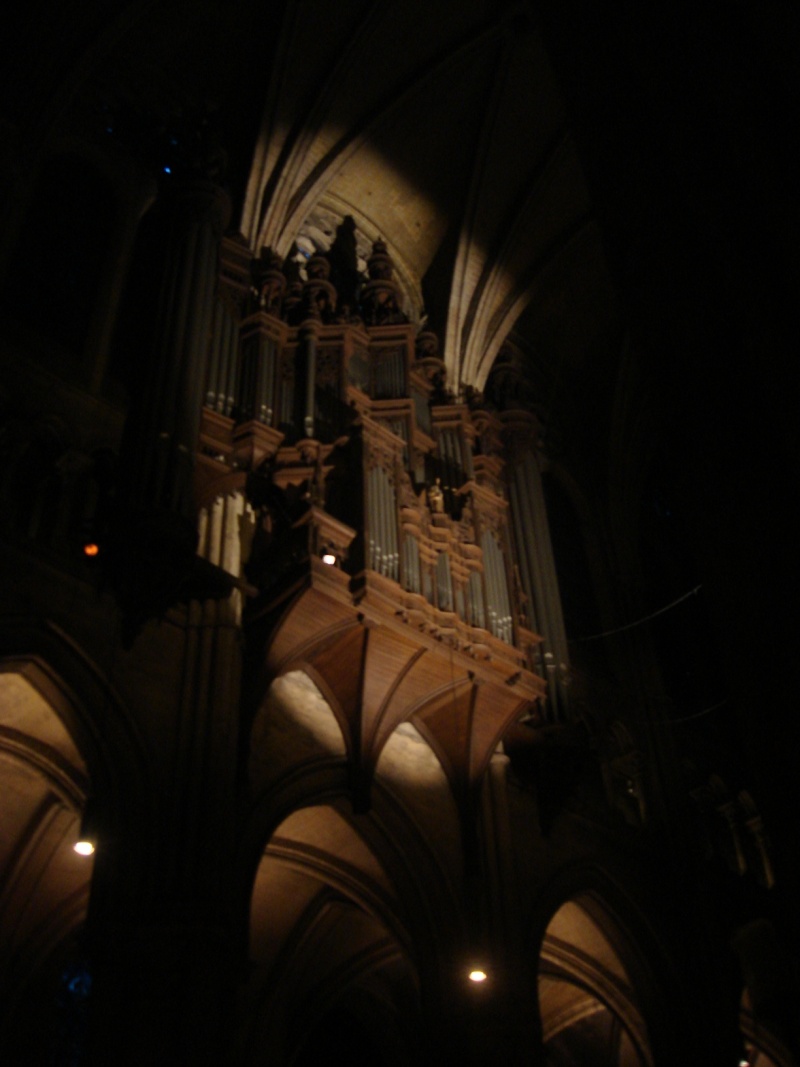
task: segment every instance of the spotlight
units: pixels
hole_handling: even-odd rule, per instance
[[[328,565],[334,565],[336,562],[336,557],[334,553],[329,550],[325,550],[322,554],[322,562]]]
[[[87,857],[93,855],[96,849],[97,841],[96,818],[93,801],[88,799],[82,815],[78,838],[72,849],[79,855]]]
[[[468,975],[469,980],[475,983],[482,983],[487,979],[487,975],[485,971],[476,968],[470,971]]]

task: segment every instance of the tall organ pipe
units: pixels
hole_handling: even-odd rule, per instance
[[[238,352],[238,332],[237,325],[232,315],[227,311],[226,316],[226,341],[223,364],[224,377],[221,387],[224,399],[224,412],[227,417],[232,417],[237,397]]]
[[[367,510],[369,545],[369,569],[377,570],[376,562],[377,554],[377,521],[375,501],[375,467],[369,467],[367,474]]]
[[[305,414],[303,427],[306,438],[314,438],[314,424],[316,364],[317,344],[316,328],[314,324],[309,324],[303,329],[306,353],[306,383]]]
[[[378,468],[378,497],[380,521],[381,539],[381,573],[386,576],[388,572],[388,534],[386,509],[385,477],[382,468]]]
[[[385,572],[388,577],[391,577],[393,572],[393,562],[392,529],[390,510],[390,493],[391,489],[386,471],[382,471],[382,479],[384,520],[386,539],[386,568]]]
[[[271,363],[271,342],[265,338],[260,345],[257,372],[254,411],[254,418],[263,423],[269,423],[268,413],[269,407],[267,400],[268,382],[268,375]]]
[[[218,410],[218,381],[221,341],[222,319],[222,305],[219,299],[215,303],[212,334],[209,357],[209,369],[205,402],[207,407]]]
[[[391,545],[391,575],[394,581],[399,581],[399,539],[397,506],[394,486],[389,478],[387,478]]]
[[[527,597],[527,615],[530,628],[537,631],[540,624],[538,618],[539,607],[535,600],[534,592],[535,588],[532,578],[530,560],[530,539],[533,535],[533,527],[523,512],[523,505],[519,487],[521,470],[518,466],[514,471],[510,484],[511,507],[516,538],[518,563],[520,568],[520,576],[523,589]]]
[[[215,303],[219,242],[230,210],[225,195],[214,183],[200,179],[172,188],[165,205],[170,226],[155,324],[153,350],[136,404],[132,405],[123,446],[123,490],[129,510],[144,512],[163,509],[190,522],[193,538],[196,534],[196,516],[193,498],[193,461],[204,397],[208,388],[210,315]]]
[[[385,535],[383,509],[381,471],[379,467],[376,467],[374,472],[375,486],[374,498],[377,521],[377,535],[376,539],[377,551],[377,570],[382,574],[384,569]]]

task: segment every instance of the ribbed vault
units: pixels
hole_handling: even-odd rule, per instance
[[[27,676],[36,677],[36,672],[22,667],[0,671],[0,790],[3,812],[0,822],[0,941],[5,946],[0,973],[0,1032],[11,1033],[44,1055],[58,1025],[54,1020],[63,967],[67,963],[86,914],[93,859],[74,853],[73,846],[79,837],[81,817],[90,788],[87,765],[61,719]]]
[[[408,1062],[420,1013],[418,981],[405,930],[397,918],[401,908],[387,873],[348,813],[346,805],[328,804],[297,810],[278,827],[268,843],[256,875],[251,904],[250,949],[252,976],[242,1000],[242,1049],[244,1062],[262,1062],[267,1055],[285,1060],[311,1055],[316,1032],[330,1027],[332,1019],[350,1018],[353,1049],[371,1044],[379,1049],[382,1062]]]
[[[242,215],[242,231],[255,249],[266,245],[285,256],[298,238],[324,250],[338,219],[353,215],[363,244],[379,235],[389,242],[412,322],[427,314],[442,338],[451,386],[482,386],[503,342],[535,296],[539,301],[557,278],[558,289],[580,264],[595,263],[579,292],[569,292],[570,306],[559,305],[559,319],[578,322],[593,338],[605,318],[609,288],[585,185],[560,95],[540,38],[521,3],[405,4],[401,13],[384,4],[351,0],[336,7],[336,16],[310,33],[300,5],[290,6],[276,46],[277,76],[270,84]],[[545,351],[542,358],[558,361],[558,353]],[[539,352],[537,337],[529,337],[530,347]]]
[[[652,1067],[647,1031],[628,972],[614,943],[619,937],[612,930],[613,924],[594,900],[589,901],[579,898],[563,903],[548,925],[541,951],[538,988],[543,1037],[549,1064],[553,1067],[576,1067],[590,1063],[599,1067]]]

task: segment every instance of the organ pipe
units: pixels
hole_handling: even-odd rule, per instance
[[[224,414],[228,417],[232,416],[236,402],[237,388],[238,354],[238,332],[236,324],[230,312],[226,312],[227,327],[226,334],[226,343],[222,368],[224,376],[222,380],[221,390],[224,401]]]
[[[217,407],[218,401],[218,381],[221,343],[222,317],[222,304],[218,298],[215,305],[209,357],[209,370],[206,397],[206,406],[215,410],[221,410]]]
[[[304,433],[307,438],[313,438],[314,432],[316,360],[317,346],[316,329],[313,325],[305,328],[306,372],[306,384],[305,413],[303,425]]]

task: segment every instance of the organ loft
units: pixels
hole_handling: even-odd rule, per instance
[[[368,806],[370,782],[383,744],[400,723],[411,720],[440,758],[469,828],[469,813],[488,762],[510,723],[556,721],[557,697],[547,698],[542,635],[532,628],[539,612],[553,630],[543,591],[536,583],[547,547],[536,543],[533,515],[510,510],[507,478],[516,449],[532,448],[533,420],[520,411],[492,411],[478,400],[458,402],[449,392],[436,336],[408,322],[386,244],[376,240],[367,263],[368,276],[352,304],[344,303],[331,280],[346,224],[328,256],[318,254],[286,273],[268,251],[250,265],[230,243],[223,254],[222,282],[214,312],[208,380],[200,425],[198,467],[201,555],[224,569],[241,565],[245,583],[244,614],[250,626],[265,632],[272,675],[303,666],[329,701],[344,734],[356,806]],[[231,314],[240,315],[241,358],[230,327]]]

